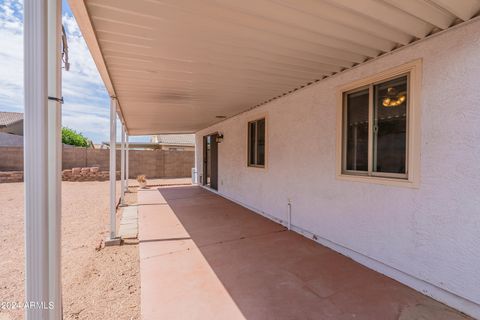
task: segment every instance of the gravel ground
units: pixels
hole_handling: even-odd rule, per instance
[[[64,319],[140,319],[140,293],[138,245],[133,244],[99,249],[100,245],[107,235],[109,199],[109,182],[63,182],[62,203],[62,267]],[[23,183],[11,183],[9,184],[0,184],[0,219],[1,223],[0,244],[0,302],[24,302],[24,219],[23,204],[24,192]],[[0,319],[23,319],[23,310],[0,310]],[[136,188],[132,188],[133,193],[127,194],[127,204],[136,202]]]

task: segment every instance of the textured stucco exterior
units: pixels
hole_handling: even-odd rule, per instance
[[[285,222],[287,218],[287,202],[292,201],[292,222],[296,230],[315,237],[319,241],[367,265],[431,296],[476,317],[480,317],[480,60],[480,20],[474,21],[327,79],[196,133],[196,164],[198,173],[202,173],[202,136],[217,131],[224,133],[224,139],[219,145],[219,193],[260,213]],[[422,58],[421,117],[421,168],[419,188],[414,188],[339,180],[336,176],[336,91],[338,87],[411,61]],[[247,122],[257,115],[267,115],[267,165],[265,169],[246,167],[246,148]]]

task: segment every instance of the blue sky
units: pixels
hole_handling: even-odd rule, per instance
[[[63,23],[66,29],[69,47],[70,71],[63,73],[63,96],[65,101],[62,111],[62,119],[63,125],[81,132],[96,143],[109,140],[109,98],[104,86],[74,18],[66,1],[63,0]],[[0,0],[0,57],[1,61],[0,78],[0,111],[8,111],[23,112],[23,0]],[[131,141],[148,141],[147,137],[132,137]]]

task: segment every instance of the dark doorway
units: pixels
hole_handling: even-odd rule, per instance
[[[208,135],[203,137],[203,184],[213,189],[218,190],[218,141],[217,143],[218,134],[214,134]]]

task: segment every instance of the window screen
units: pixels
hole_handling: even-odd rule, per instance
[[[248,123],[248,165],[253,166],[264,167],[265,165],[265,118],[253,121]]]
[[[374,89],[375,95],[374,115],[373,138],[373,169],[375,172],[396,173],[406,173],[406,154],[407,132],[407,76],[375,85]]]
[[[356,171],[368,171],[368,134],[369,122],[368,118],[369,112],[369,90],[365,89],[357,92],[351,93],[347,95],[346,114],[347,119],[346,126],[346,134],[347,138],[346,145],[346,169]]]

